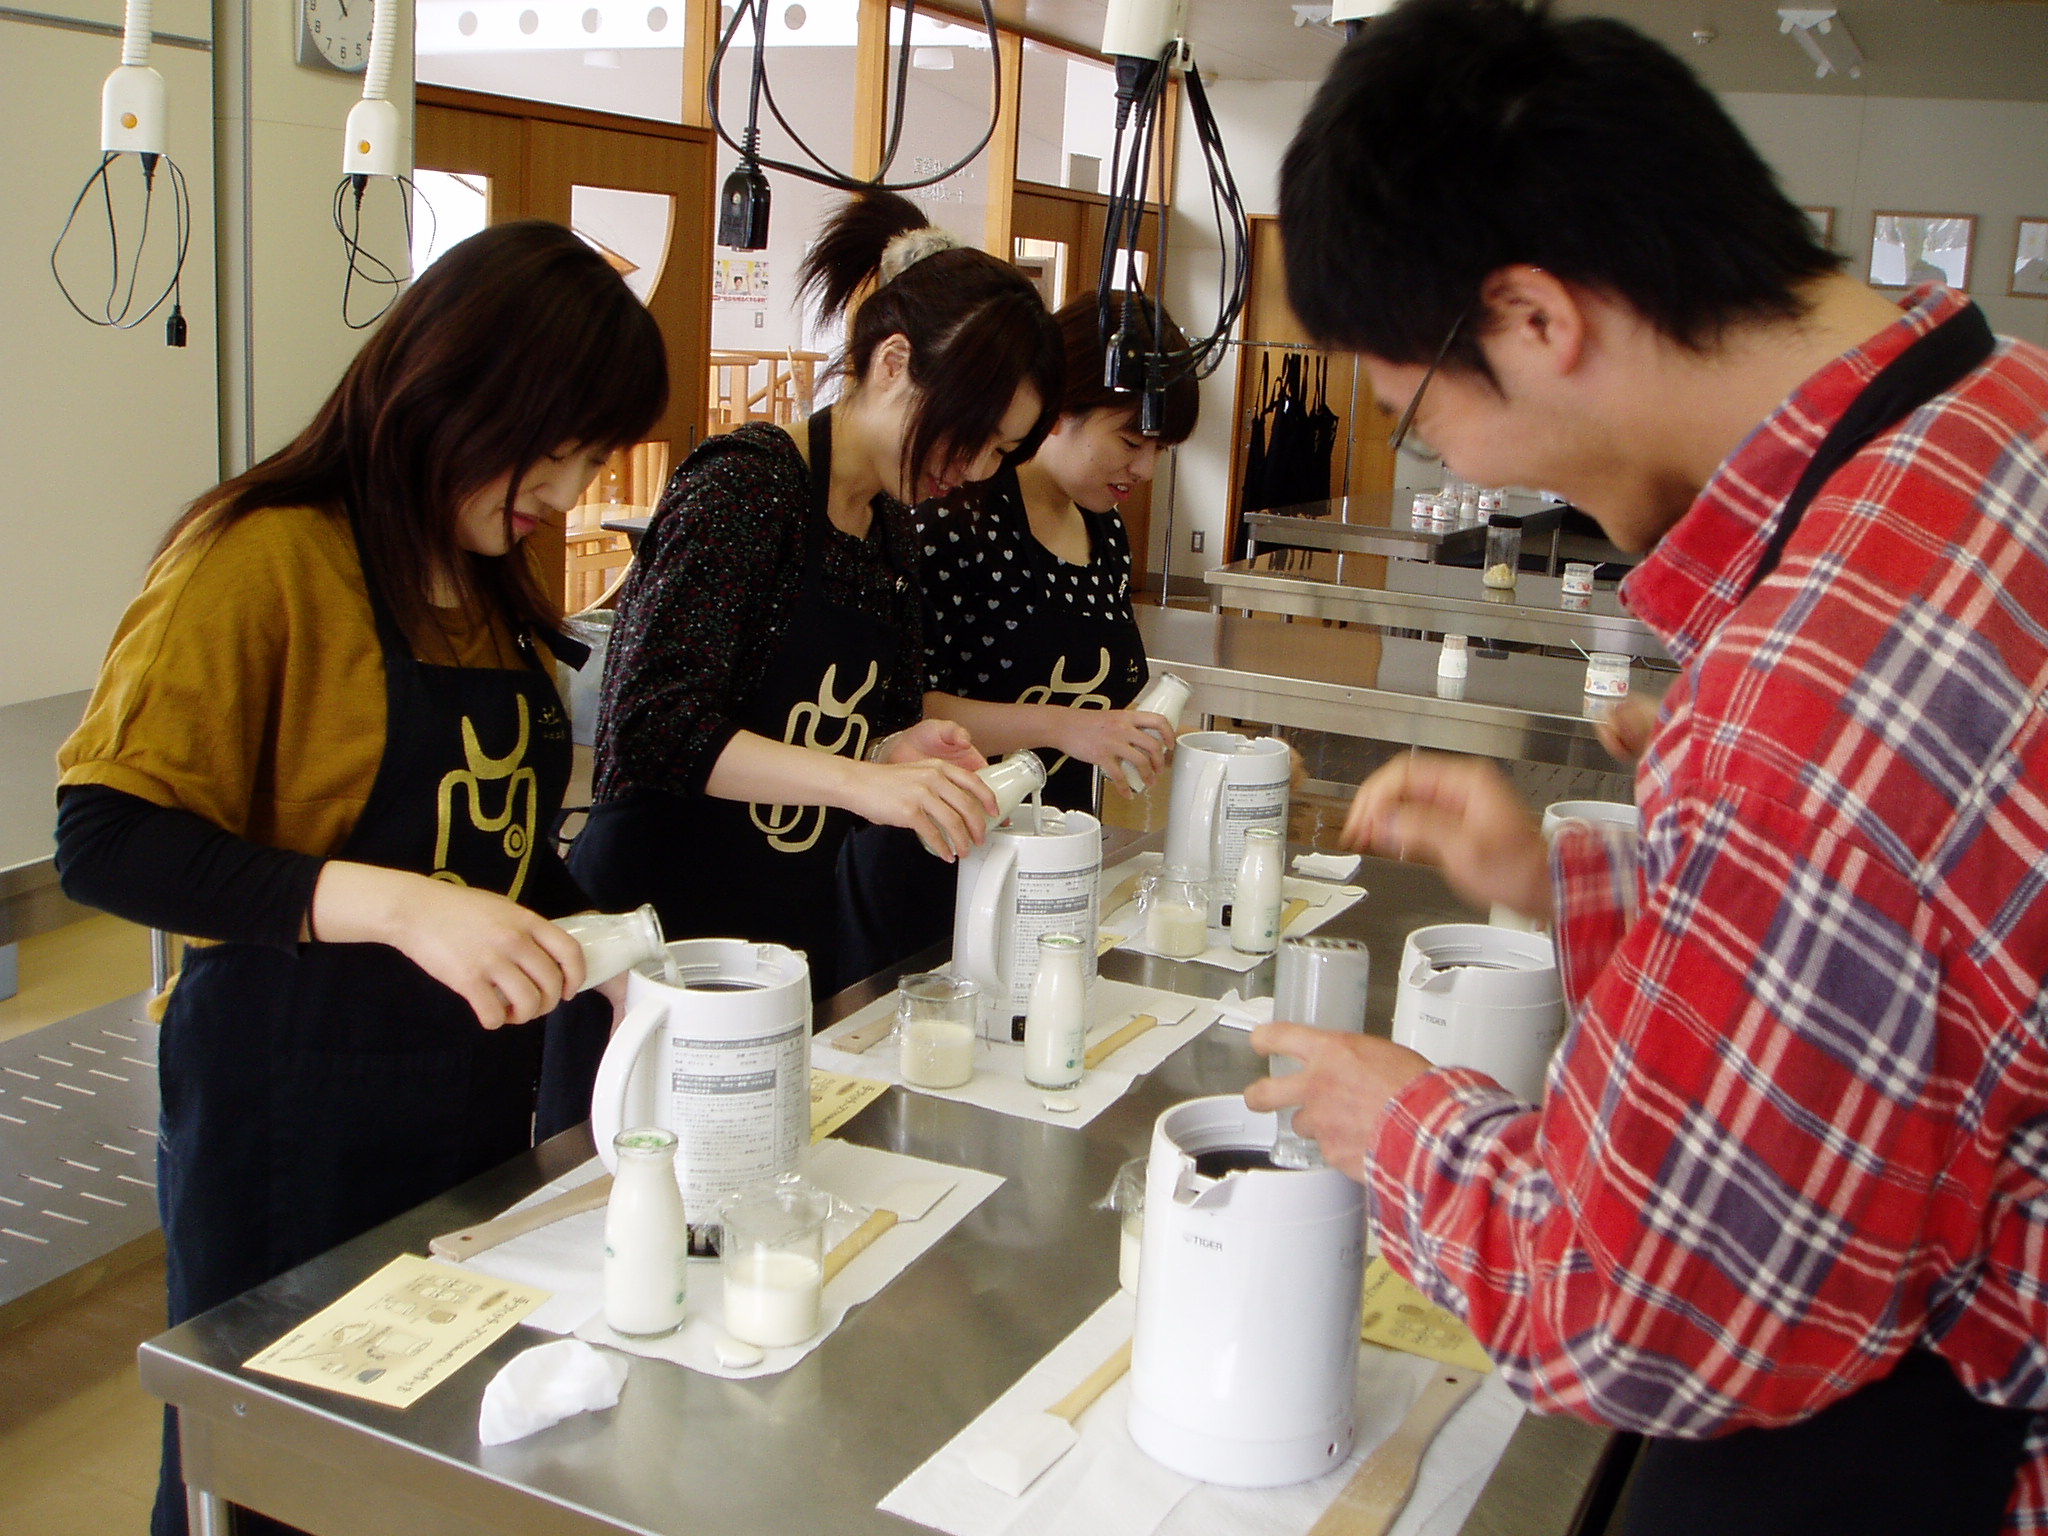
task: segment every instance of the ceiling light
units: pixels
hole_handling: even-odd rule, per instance
[[[1832,72],[1860,79],[1864,57],[1836,10],[1832,8],[1813,9],[1779,8],[1781,34],[1790,34],[1815,65],[1815,79],[1824,78]]]

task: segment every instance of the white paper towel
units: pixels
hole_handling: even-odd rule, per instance
[[[1299,937],[1315,931],[1368,894],[1361,886],[1331,884],[1328,880],[1291,877],[1283,879],[1283,908],[1286,901],[1298,899],[1310,903],[1284,930],[1284,937]],[[1147,942],[1145,917],[1135,899],[1126,899],[1113,910],[1103,910],[1100,920],[1102,936],[1117,947],[1142,955],[1159,955]],[[1199,955],[1185,958],[1193,962],[1241,972],[1253,970],[1267,956],[1243,954],[1232,948],[1228,934],[1214,935],[1214,941]],[[1126,879],[1159,867],[1161,855],[1155,853],[1140,854],[1104,874],[1099,885],[1099,898],[1107,903]]]
[[[485,1388],[479,1412],[479,1437],[483,1445],[499,1445],[520,1439],[580,1412],[608,1409],[617,1403],[629,1369],[628,1361],[573,1339],[561,1339],[523,1351],[503,1367]]]

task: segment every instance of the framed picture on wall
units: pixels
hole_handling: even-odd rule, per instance
[[[1926,282],[1941,282],[1960,291],[1968,288],[1977,219],[1974,215],[1877,211],[1874,215],[1868,274],[1870,285],[1882,288],[1912,288]]]
[[[1835,208],[1824,206],[1810,206],[1801,209],[1812,224],[1816,238],[1823,247],[1831,247],[1835,213]]]
[[[2009,292],[2010,296],[2048,299],[2048,217],[2034,218],[2023,217],[2018,220],[2013,269]]]

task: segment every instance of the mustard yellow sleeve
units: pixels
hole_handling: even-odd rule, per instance
[[[346,836],[368,793],[384,743],[383,664],[347,523],[333,514],[298,507],[261,510],[216,533],[184,538],[156,562],[118,627],[82,723],[59,751],[59,785],[98,784],[193,813],[235,835],[305,853],[332,853]]]

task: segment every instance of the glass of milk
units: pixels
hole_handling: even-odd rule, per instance
[[[765,1349],[800,1344],[820,1329],[825,1227],[832,1202],[823,1192],[794,1180],[736,1195],[722,1206],[720,1245],[724,1328],[734,1337]]]
[[[1166,866],[1146,876],[1140,887],[1140,903],[1146,919],[1146,946],[1161,956],[1183,959],[1200,956],[1208,947],[1206,883],[1198,870],[1182,866]]]
[[[979,1041],[980,988],[974,981],[935,972],[904,977],[897,986],[896,1027],[901,1075],[908,1085],[943,1090],[963,1086],[972,1080]]]

